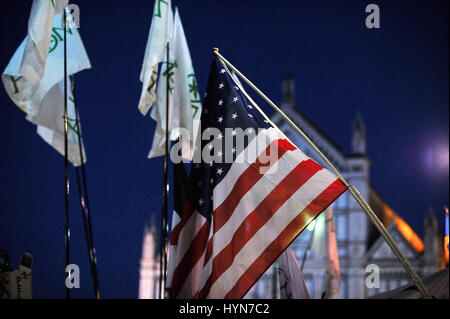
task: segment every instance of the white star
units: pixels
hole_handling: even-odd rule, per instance
[[[204,202],[201,198],[200,198],[198,202],[200,206],[202,206]]]
[[[254,129],[252,128],[248,128],[247,131],[249,134],[253,133],[254,131]]]
[[[234,104],[235,103],[238,101],[238,97],[234,97],[233,100]]]
[[[248,117],[253,118],[253,117],[249,112]]]
[[[249,104],[248,107],[250,109],[254,108],[253,107],[253,106]]]
[[[221,175],[223,171],[220,167],[217,171],[217,174]]]
[[[213,145],[212,144],[208,144],[207,146],[210,151],[213,147]]]
[[[226,71],[223,67],[220,72],[221,74],[222,72],[222,74],[226,72]]]
[[[219,89],[222,89],[224,86],[224,84],[222,83],[219,84]]]
[[[222,140],[223,136],[222,133],[219,133],[218,138],[220,140]]]
[[[220,107],[223,103],[223,100],[221,100],[223,99],[219,100],[218,104]]]
[[[222,151],[219,151],[217,154],[217,156],[221,157],[223,155]]]
[[[233,146],[232,151],[233,154],[236,153],[236,148],[234,147]]]
[[[237,113],[233,113],[232,115],[232,119],[236,119],[238,117]]]
[[[222,123],[223,119],[223,117],[219,117],[218,120],[219,123]]]
[[[237,132],[234,128],[232,131],[232,136],[234,136],[238,133]]]

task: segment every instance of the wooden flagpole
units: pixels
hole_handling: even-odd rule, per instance
[[[68,155],[68,124],[67,101],[67,49],[66,32],[67,34],[66,25],[66,9],[64,6],[62,15],[63,19],[62,18],[64,33],[64,155],[65,189],[65,253],[66,269],[70,262],[70,240],[69,217],[69,190]],[[70,299],[70,289],[66,286],[66,299]]]
[[[274,103],[236,68],[220,54],[218,48],[214,48],[213,53],[223,64],[229,67],[238,75],[254,90],[276,111],[280,114],[315,151],[335,174],[339,179],[343,183],[377,229],[390,247],[420,292],[423,298],[431,298],[430,294],[415,270],[409,261],[399,248],[390,234],[357,189],[349,184],[334,166],[320,150],[296,124]],[[275,126],[259,107],[255,103],[255,106],[270,123]]]
[[[75,119],[78,138],[78,142],[81,165],[81,184],[80,179],[79,168],[75,166],[78,189],[80,198],[80,202],[86,239],[88,248],[90,265],[93,282],[94,294],[96,299],[100,299],[100,291],[98,282],[97,263],[96,253],[94,244],[89,201],[85,168],[82,140],[80,122],[77,103],[74,86],[74,77],[72,74],[71,79],[71,89],[76,117]]]

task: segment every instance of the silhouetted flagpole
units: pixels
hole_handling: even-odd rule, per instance
[[[65,189],[65,249],[66,247],[65,253],[66,269],[70,262],[70,239],[69,216],[69,190],[68,155],[68,129],[67,96],[67,53],[66,30],[66,9],[64,6],[62,15],[63,16],[64,42],[64,155]],[[66,286],[66,299],[70,299],[70,289]]]
[[[76,132],[78,136],[78,142],[81,165],[81,183],[80,180],[79,167],[75,167],[78,189],[80,198],[80,202],[84,228],[86,236],[86,241],[88,249],[91,272],[93,282],[94,294],[96,299],[100,299],[100,293],[98,281],[97,264],[96,252],[94,244],[90,209],[85,168],[80,122],[77,103],[74,86],[74,77],[72,74],[71,79],[71,91],[72,93],[76,119],[75,121],[76,125]]]
[[[167,236],[168,228],[167,230],[168,220],[168,175],[169,153],[169,146],[170,142],[169,137],[169,49],[169,43],[167,43],[166,50],[166,70],[167,74],[166,79],[166,122],[166,129],[165,136],[166,140],[165,145],[165,153],[163,167],[163,190],[162,194],[163,198],[163,202],[161,216],[161,231],[160,254],[160,265],[159,288],[159,295],[160,299],[164,299],[164,291],[163,282],[165,283],[166,279],[167,261]]]

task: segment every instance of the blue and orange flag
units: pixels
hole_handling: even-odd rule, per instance
[[[445,207],[445,228],[444,247],[444,252],[445,260],[448,265],[449,261],[449,211],[447,207]]]

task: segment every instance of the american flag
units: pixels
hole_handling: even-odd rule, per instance
[[[266,270],[312,220],[347,189],[342,182],[330,172],[307,157],[283,135],[279,129],[271,124],[238,83],[230,75],[218,58],[213,58],[201,120],[202,135],[215,128],[221,132],[213,139],[221,141],[231,136],[233,143],[237,143],[235,133],[240,127],[246,134],[243,151],[239,152],[235,146],[229,147],[225,141],[220,148],[210,140],[202,140],[201,145],[196,151],[214,155],[213,160],[207,160],[203,157],[201,163],[192,163],[187,195],[182,212],[179,216],[174,214],[169,250],[169,260],[166,285],[166,291],[169,298],[242,298]],[[267,161],[266,154],[273,155],[274,160]],[[231,156],[232,161],[225,161],[226,153]],[[276,146],[276,154],[272,152],[271,146]]]

